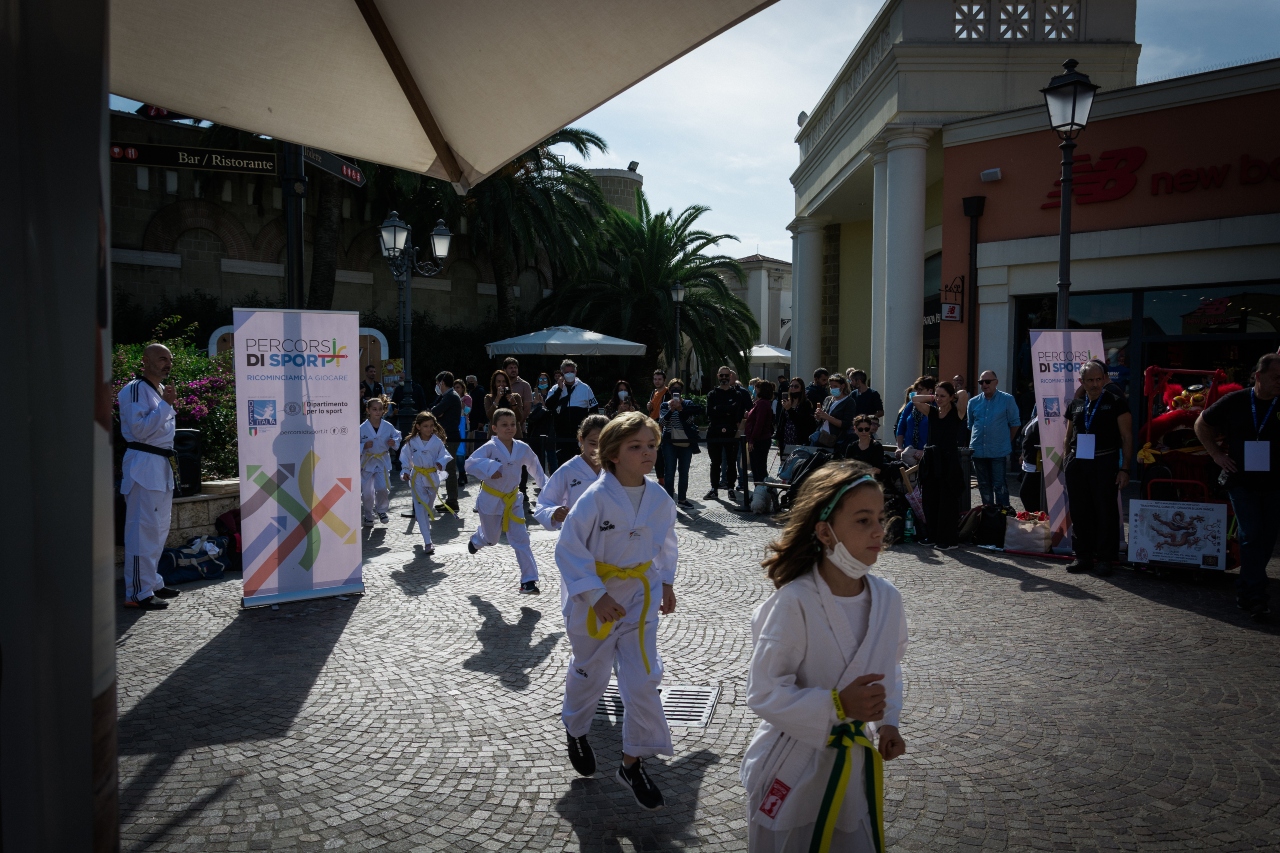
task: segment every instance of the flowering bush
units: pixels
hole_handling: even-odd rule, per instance
[[[230,351],[210,359],[206,352],[192,343],[189,331],[175,332],[180,318],[170,317],[154,330],[154,341],[168,346],[174,357],[170,379],[177,392],[176,420],[178,428],[195,428],[202,431],[202,478],[208,480],[238,477],[237,427],[235,404],[234,367]],[[113,397],[117,398],[121,388],[140,373],[145,344],[119,344],[114,347],[112,369]],[[119,414],[117,401],[112,409],[118,422]],[[122,456],[123,444],[116,449]]]

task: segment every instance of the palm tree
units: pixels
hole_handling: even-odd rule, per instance
[[[653,214],[642,190],[636,190],[638,217],[612,206],[606,211],[597,244],[597,267],[590,276],[571,282],[540,303],[533,316],[542,321],[557,319],[646,344],[650,353],[664,352],[668,360],[679,351],[675,327],[676,304],[670,295],[677,282],[687,288],[684,302],[680,304],[682,337],[688,337],[701,366],[728,361],[744,376],[748,369],[747,352],[759,335],[759,327],[747,304],[731,292],[727,283],[729,275],[741,281],[745,275],[737,262],[728,256],[704,254],[724,240],[737,240],[732,234],[715,234],[695,228],[696,221],[710,209],[700,205],[690,206],[677,215],[672,209]]]

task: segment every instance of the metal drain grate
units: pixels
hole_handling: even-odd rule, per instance
[[[721,688],[687,685],[669,685],[659,689],[661,701],[667,721],[672,726],[706,727],[712,718]],[[616,681],[611,681],[597,706],[595,718],[616,722],[622,719],[624,708]]]

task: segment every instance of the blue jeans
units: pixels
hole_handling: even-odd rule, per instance
[[[1280,515],[1280,488],[1233,487],[1227,491],[1237,519],[1241,554],[1240,574],[1237,584],[1237,594],[1242,604],[1267,603],[1269,595],[1266,567],[1276,543],[1278,527],[1276,522]]]
[[[972,461],[977,479],[981,500],[984,505],[1009,506],[1010,502],[1007,480],[1007,458],[1003,456],[999,457],[975,457]]]
[[[663,442],[664,464],[664,487],[669,496],[682,500],[686,499],[691,458],[693,454],[693,446],[676,447],[671,441]],[[675,488],[675,478],[678,465],[680,481],[678,493]]]

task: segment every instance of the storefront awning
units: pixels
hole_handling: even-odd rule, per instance
[[[599,0],[493,0],[450,4],[400,0],[112,0],[110,20],[110,90],[116,94],[241,129],[469,185],[665,65],[777,0],[649,0],[641,5]]]

